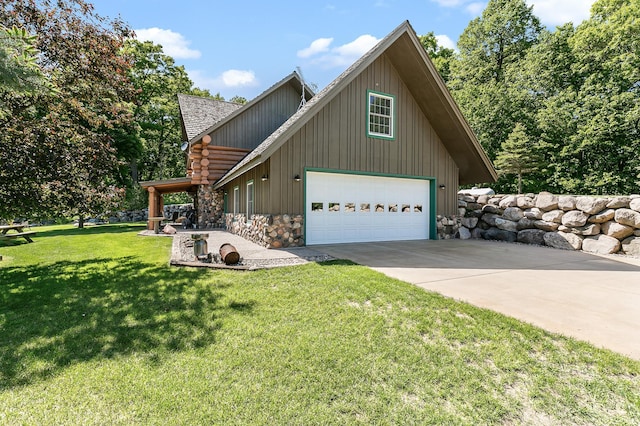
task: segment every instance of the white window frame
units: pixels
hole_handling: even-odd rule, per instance
[[[254,214],[255,200],[255,189],[254,180],[248,181],[246,186],[247,190],[246,195],[246,208],[247,206],[246,213],[247,211],[246,218],[247,221],[251,220],[251,216]]]
[[[368,137],[392,140],[395,139],[395,96],[370,90],[367,90],[367,133]],[[387,133],[376,131],[371,128],[374,126],[387,126],[386,124],[374,123],[373,120],[381,121],[388,120],[388,126],[389,132]],[[389,105],[388,107],[389,111],[388,114],[380,110],[387,107],[378,105],[373,101],[378,100],[388,101]]]
[[[233,213],[234,217],[238,215],[240,207],[240,191],[239,186],[235,186],[233,189]]]

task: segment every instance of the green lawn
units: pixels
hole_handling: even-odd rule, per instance
[[[252,272],[221,271],[168,267],[171,239],[137,236],[143,225],[111,225],[79,230],[65,226],[38,228],[34,243],[0,247],[0,366],[0,424],[225,424],[545,424],[640,424],[640,362],[532,327],[501,315],[447,299],[348,262],[340,261]]]

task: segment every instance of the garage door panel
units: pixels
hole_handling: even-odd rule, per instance
[[[429,181],[418,179],[317,172],[307,172],[306,179],[307,203],[305,207],[306,235],[307,244],[423,239],[427,239],[429,235]],[[421,211],[416,210],[416,206],[421,206]]]

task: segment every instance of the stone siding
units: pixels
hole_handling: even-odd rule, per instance
[[[112,213],[108,215],[108,223],[131,222],[147,221],[148,217],[148,209],[139,209],[141,210],[123,211]],[[184,217],[189,210],[193,209],[193,204],[179,204],[165,205],[163,212],[164,217],[171,218],[174,212],[178,212],[178,217]]]
[[[197,208],[198,228],[202,229],[225,228],[224,203],[224,194],[222,190],[215,191],[211,185],[199,185],[197,193]]]
[[[303,215],[253,215],[249,221],[246,220],[246,216],[242,214],[235,215],[230,212],[225,215],[227,231],[240,236],[246,239],[268,248],[280,248],[304,246],[303,229]]]
[[[640,256],[640,195],[612,197],[599,197],[558,195],[545,192],[538,194],[512,195],[458,195],[459,216],[455,219],[456,225],[449,225],[449,232],[457,227],[456,236],[462,239],[482,239],[542,245],[569,250],[578,250],[599,254],[612,254],[617,253],[635,256]]]

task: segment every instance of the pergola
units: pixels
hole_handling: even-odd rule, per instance
[[[147,181],[140,182],[140,185],[149,192],[148,205],[148,218],[163,216],[164,202],[163,195],[170,193],[177,193],[181,192],[194,193],[197,191],[197,185],[193,185],[191,177],[186,177],[182,178],[174,178],[165,180]],[[153,229],[153,223],[150,219],[148,222],[148,229]]]

